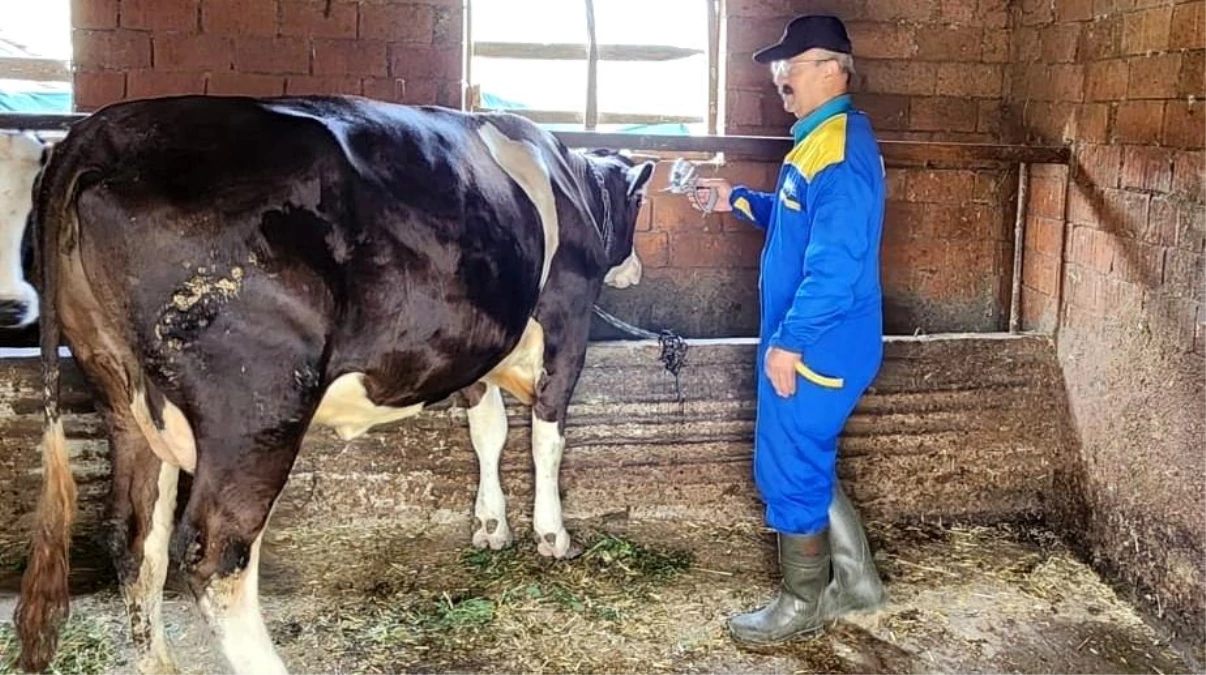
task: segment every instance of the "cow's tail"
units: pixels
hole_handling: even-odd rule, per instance
[[[69,615],[69,549],[77,497],[75,480],[70,465],[59,407],[60,380],[59,359],[60,328],[57,317],[56,301],[63,236],[75,238],[76,219],[75,192],[81,172],[49,162],[43,169],[39,187],[35,195],[32,225],[37,227],[36,266],[42,276],[39,296],[41,361],[43,372],[43,434],[40,446],[43,476],[28,560],[15,613],[15,622],[21,645],[20,666],[27,672],[44,672],[55,657],[60,629]]]

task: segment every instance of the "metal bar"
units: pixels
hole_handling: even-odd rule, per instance
[[[1020,326],[1024,239],[1028,182],[1028,165],[1024,162],[1019,164],[1018,192],[1015,219],[1013,269],[1010,308],[1009,333],[1019,333]]]
[[[648,113],[597,112],[595,117],[598,124],[630,124],[697,123],[705,121],[701,116],[680,116]],[[583,123],[588,119],[583,112],[571,111],[477,107],[478,111],[493,111],[508,112],[542,124]]]
[[[720,60],[719,31],[720,33],[718,0],[706,0],[708,16],[708,71],[709,75],[707,129],[708,134],[716,134],[718,130],[720,85],[719,84]]]
[[[1063,322],[1063,301],[1066,247],[1069,236],[1068,230],[1071,195],[1071,191],[1074,185],[1074,173],[1076,169],[1076,163],[1070,161],[1065,168],[1064,199],[1061,227],[1061,239],[1058,254],[1056,288],[1054,303],[1055,307],[1055,324],[1052,331],[1053,335],[1057,337]]]
[[[1071,150],[1066,146],[1040,146],[902,141],[883,140],[878,143],[886,163],[894,167],[913,166],[935,168],[964,168],[975,166],[998,167],[1002,164],[1069,164]],[[780,161],[792,147],[792,139],[787,137],[706,135],[688,136],[657,134],[635,134],[576,131],[557,131],[552,133],[568,146],[670,152],[720,152],[753,160]],[[65,130],[74,122],[87,117],[86,113],[60,114],[0,113],[0,129],[37,130]]]
[[[586,13],[588,39],[587,78],[587,94],[585,120],[585,129],[589,131],[595,129],[598,122],[598,67],[599,53],[596,28],[594,6],[593,0],[584,0]]]
[[[546,60],[584,60],[589,57],[587,45],[572,43],[523,43],[501,42],[478,42],[473,45],[472,53],[474,57]],[[665,45],[597,44],[598,59],[605,61],[648,61],[657,62],[677,60],[702,54],[705,50]]]

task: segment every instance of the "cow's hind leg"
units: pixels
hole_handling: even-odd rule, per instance
[[[500,459],[507,435],[508,425],[505,408],[499,387],[493,384],[480,383],[465,391],[469,402],[468,414],[471,440],[479,463],[479,481],[475,507],[475,519],[478,526],[472,537],[473,546],[480,548],[502,549],[512,544],[513,536],[507,520],[505,497],[502,490],[499,472]]]
[[[141,673],[173,673],[177,671],[166,641],[161,611],[163,591],[169,564],[168,555],[177,491],[178,468],[159,459],[151,450],[150,446],[129,414],[110,415],[112,477],[109,521],[110,527],[110,553],[117,571],[122,595],[126,606],[137,671]]]

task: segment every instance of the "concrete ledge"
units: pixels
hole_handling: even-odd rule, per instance
[[[845,429],[839,470],[854,500],[869,518],[898,522],[925,519],[988,521],[1043,517],[1071,464],[1062,382],[1052,343],[1046,336],[963,334],[887,338],[883,370]],[[662,368],[656,341],[593,343],[570,410],[562,472],[562,496],[567,518],[685,518],[719,523],[761,519],[761,509],[751,475],[755,339],[693,340],[680,378],[684,401],[677,401],[673,377]],[[462,405],[454,401],[346,444],[322,428],[310,432],[272,523],[274,530],[392,521],[471,523],[478,468]],[[36,445],[40,436],[40,365],[33,352],[0,360],[0,554],[21,555],[36,499],[40,470]],[[107,441],[82,376],[69,359],[63,362],[63,410],[80,496],[77,532],[85,540],[97,531],[108,486]],[[524,528],[531,518],[532,478],[528,409],[507,398],[511,431],[501,464],[511,522]]]

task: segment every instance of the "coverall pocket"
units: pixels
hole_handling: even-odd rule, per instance
[[[797,372],[808,381],[821,387],[829,389],[841,389],[844,385],[844,378],[828,376],[818,373],[805,364],[801,361],[796,366]]]

